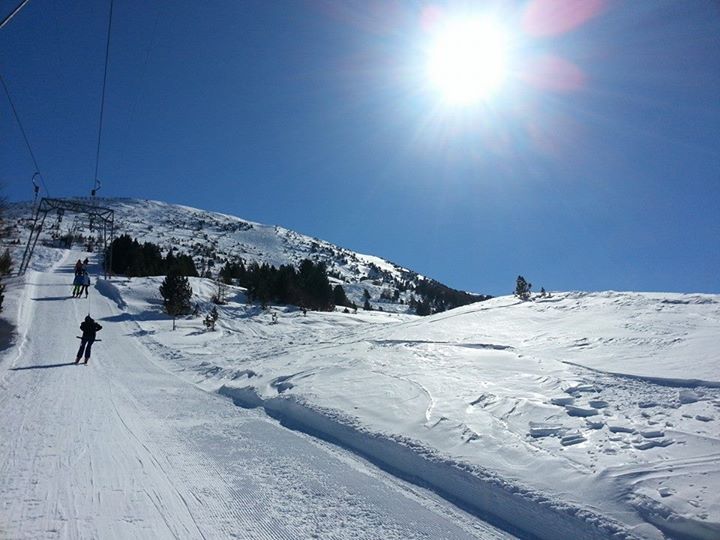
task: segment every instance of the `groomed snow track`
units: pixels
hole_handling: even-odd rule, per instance
[[[366,431],[359,427],[354,427],[350,419],[339,419],[334,411],[321,411],[313,409],[293,396],[262,399],[252,387],[237,388],[222,386],[218,392],[232,399],[236,405],[246,408],[260,407],[284,425],[339,445],[364,457],[389,472],[416,484],[430,489],[481,518],[522,537],[552,540],[576,540],[580,538],[590,540],[639,538],[617,522],[588,510],[552,500],[542,494],[512,484],[478,467],[462,467],[413,442]]]

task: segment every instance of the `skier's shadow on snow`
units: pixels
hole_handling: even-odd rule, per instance
[[[69,295],[65,295],[65,296],[43,297],[32,298],[32,300],[37,301],[57,301],[66,300],[72,297]]]
[[[75,365],[75,362],[68,362],[66,363],[50,364],[21,367],[10,368],[10,371],[20,371],[24,370],[43,369],[54,368],[66,366]]]

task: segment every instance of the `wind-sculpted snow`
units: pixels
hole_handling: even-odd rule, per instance
[[[525,536],[573,540],[579,537],[586,539],[633,538],[620,524],[583,507],[568,505],[538,492],[534,492],[516,483],[507,482],[497,475],[480,467],[462,464],[447,458],[413,440],[390,434],[373,433],[365,428],[361,421],[345,416],[332,409],[322,410],[296,397],[262,399],[251,387],[237,388],[222,386],[218,392],[229,397],[241,407],[261,407],[285,425],[349,448],[395,474],[435,490],[451,500],[509,531]]]
[[[525,302],[503,297],[425,318],[377,312],[303,314],[293,308],[278,306],[265,310],[239,302],[221,306],[217,332],[201,332],[198,318],[183,320],[174,334],[169,322],[145,320],[158,283],[135,279],[118,287],[143,333],[138,338],[170,368],[208,390],[219,391],[243,406],[261,407],[291,426],[332,440],[405,477],[411,477],[479,514],[538,537],[646,537],[712,538],[720,536],[720,345],[720,304],[718,296],[647,293],[556,293],[547,301]],[[197,280],[197,302],[208,311],[210,291]],[[551,531],[549,522],[565,528]]]

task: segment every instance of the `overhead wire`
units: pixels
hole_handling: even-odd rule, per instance
[[[50,195],[36,158],[31,146],[26,132],[10,94],[7,84],[0,73],[0,81],[4,89],[14,115],[20,129],[29,152],[35,167],[35,170],[40,179],[47,196],[49,197]]]
[[[97,189],[98,180],[99,160],[101,145],[104,112],[105,98],[108,64],[110,41],[112,22],[113,4],[113,0],[110,0],[110,6],[108,22],[108,26],[105,57],[104,75],[103,80],[101,102],[97,143],[96,158],[95,173],[93,179],[93,184],[92,193],[94,194]]]
[[[2,29],[29,1],[30,0],[23,0],[15,9],[0,22],[0,29]]]

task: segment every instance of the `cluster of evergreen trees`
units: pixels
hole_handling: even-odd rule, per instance
[[[527,300],[530,299],[531,293],[532,284],[527,282],[523,276],[519,275],[516,280],[516,287],[514,293],[514,295],[523,300]],[[543,291],[544,294],[544,288]]]
[[[263,303],[272,301],[303,306],[313,309],[332,309],[332,306],[344,306],[357,309],[355,303],[348,300],[341,285],[337,285],[332,289],[327,279],[328,273],[324,264],[305,260],[298,270],[290,266],[281,266],[277,269],[267,264],[260,265],[254,263],[246,267],[243,261],[227,262],[219,272],[220,279],[226,283],[235,283],[248,289],[249,298]],[[486,295],[476,295],[452,289],[434,280],[426,279],[418,282],[413,288],[418,299],[413,298],[408,306],[419,315],[428,315],[491,298]],[[400,293],[397,288],[393,294],[385,290],[380,298],[398,302]],[[365,310],[371,310],[369,293],[365,289],[363,298]]]
[[[192,258],[188,255],[180,254],[173,254],[172,250],[164,257],[159,246],[150,242],[145,242],[141,244],[136,240],[125,234],[115,239],[112,243],[112,273],[133,277],[165,275],[172,273],[184,276],[199,276]]]
[[[516,280],[516,289],[515,287],[514,295],[522,300],[531,300],[532,298],[531,291],[532,287],[532,283],[529,283],[523,276],[519,275]],[[536,296],[536,298],[551,298],[552,294],[545,291],[544,287],[541,287],[540,292]]]
[[[341,285],[337,285],[334,289],[330,284],[325,263],[316,263],[306,258],[297,269],[289,265],[282,265],[278,268],[267,264],[252,263],[246,268],[243,261],[226,263],[220,272],[220,278],[227,283],[234,282],[246,288],[249,299],[264,304],[271,302],[296,305],[315,310],[332,310],[336,305],[352,307]]]
[[[246,279],[246,268],[242,259],[236,262],[228,262],[219,270],[218,276],[220,280],[227,284],[234,284],[232,283],[240,284],[244,283]]]
[[[422,299],[420,301],[414,300],[410,302],[410,307],[415,308],[418,315],[428,315],[435,313],[444,311],[465,305],[490,299],[492,296],[484,295],[476,295],[465,292],[452,289],[436,281],[430,279],[421,280],[416,284],[414,292]]]
[[[226,262],[219,272],[219,279],[226,284],[234,283],[246,288],[249,300],[263,304],[274,303],[295,305],[315,310],[332,310],[336,305],[357,309],[356,305],[348,299],[342,285],[330,286],[326,264],[304,259],[297,269],[290,265],[282,265],[277,268],[266,263],[262,264],[255,262],[246,266],[244,260]],[[151,276],[156,275],[199,276],[191,256],[182,254],[175,254],[171,251],[164,257],[159,246],[149,242],[141,243],[127,235],[122,235],[113,241],[112,273],[130,276]],[[426,279],[418,282],[413,289],[419,300],[412,299],[409,306],[420,315],[428,315],[491,298],[484,295],[476,295],[452,289],[436,281]],[[371,309],[369,298],[365,297],[365,309]],[[400,293],[396,290],[393,300],[397,301]],[[184,305],[178,311],[186,311],[188,306]]]

